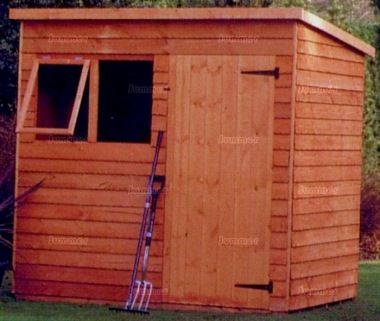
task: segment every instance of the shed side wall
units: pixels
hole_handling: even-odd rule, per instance
[[[34,141],[34,134],[21,134],[18,138],[19,147],[18,158],[18,189],[19,193],[42,179],[46,179],[44,187],[35,193],[18,212],[15,263],[15,291],[19,298],[37,300],[108,303],[113,302],[124,303],[131,273],[144,198],[144,190],[148,181],[154,149],[153,145],[146,145],[111,143],[79,143],[44,141]],[[161,289],[162,283],[162,269],[164,196],[159,200],[156,224],[150,262],[149,275],[157,290],[152,297],[152,302],[160,302],[165,290]],[[166,130],[167,94],[161,91],[153,94],[152,143],[156,140],[157,130]],[[167,87],[168,75],[168,56],[157,54],[154,58],[154,86]],[[43,56],[38,52],[25,53],[25,45],[21,50],[22,60],[21,69],[21,101],[25,90],[34,58]],[[35,36],[33,41],[42,44],[51,43],[62,48],[69,46],[74,50],[82,45],[81,41],[63,42],[50,36],[54,34],[48,27],[45,31],[49,37]],[[138,56],[114,55],[92,55],[83,55],[83,59],[136,59]],[[165,166],[166,150],[164,141],[158,168],[158,174],[165,175]],[[56,49],[43,54],[55,58],[74,58],[73,54],[65,54]],[[32,100],[32,111],[28,117],[28,123],[33,124],[36,96]],[[139,59],[151,59],[152,55],[139,55]],[[66,244],[73,241],[84,243],[71,245]],[[31,26],[26,23],[25,29],[30,32]],[[78,288],[78,283],[84,285]]]
[[[357,295],[357,274],[358,270],[361,167],[362,126],[364,70],[364,61],[363,56],[349,49],[337,41],[329,38],[299,23],[298,28],[297,90],[296,105],[294,175],[291,263],[290,310],[294,310],[351,298]]]

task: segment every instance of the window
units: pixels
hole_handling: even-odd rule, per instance
[[[100,61],[99,66],[99,101],[98,124],[98,142],[105,142],[150,143],[151,137],[151,130],[153,79],[153,61]]]
[[[88,115],[88,82],[89,60],[63,60],[55,59],[43,60],[37,59],[33,66],[22,105],[20,113],[19,123],[17,129],[18,132],[26,132],[40,134],[65,135],[69,135],[74,136],[78,135],[82,138],[87,137]],[[33,108],[31,102],[34,91],[37,83],[35,112],[34,121],[34,126],[26,126],[26,121],[28,113],[33,113]],[[39,139],[45,137],[39,135]]]

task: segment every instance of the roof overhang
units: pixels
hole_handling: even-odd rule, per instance
[[[10,9],[10,18],[23,21],[30,20],[129,20],[133,21],[140,20],[243,20],[287,20],[300,21],[317,29],[343,42],[361,52],[372,57],[375,57],[375,50],[372,46],[328,22],[300,8],[181,8],[177,9],[159,8],[87,8],[61,9]]]

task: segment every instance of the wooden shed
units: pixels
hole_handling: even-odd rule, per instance
[[[9,17],[20,21],[19,105],[17,151],[17,194],[44,179],[44,184],[17,212],[15,226],[14,271],[14,291],[18,299],[110,304],[122,304],[126,299],[144,201],[144,194],[150,170],[158,130],[164,130],[164,144],[159,158],[158,174],[166,176],[166,189],[160,201],[148,274],[156,289],[151,300],[157,307],[249,309],[269,311],[290,311],[355,298],[358,287],[359,219],[365,55],[374,56],[373,47],[302,9],[266,8],[262,9],[12,9]]]

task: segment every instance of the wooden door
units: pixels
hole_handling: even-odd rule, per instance
[[[167,166],[168,191],[166,201],[165,219],[164,288],[167,294],[162,300],[168,302],[235,307],[268,309],[269,291],[236,288],[234,284],[268,284],[272,171],[272,156],[274,76],[241,74],[242,71],[261,70],[274,70],[275,57],[223,56],[172,56],[170,60],[170,82]]]

